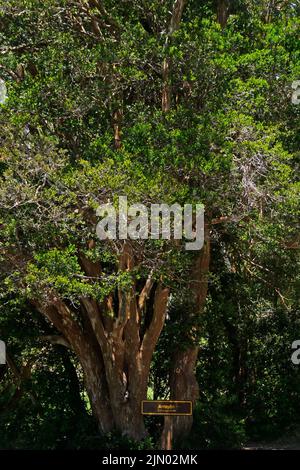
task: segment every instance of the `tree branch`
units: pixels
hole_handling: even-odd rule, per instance
[[[171,105],[171,97],[172,91],[171,82],[172,62],[170,57],[165,57],[163,64],[162,72],[163,78],[162,103],[162,111],[167,113],[170,109]],[[180,24],[184,8],[188,0],[175,0],[173,7],[169,28],[167,35],[165,44],[165,48],[166,48],[172,35],[175,31],[179,29]]]
[[[162,330],[165,320],[170,289],[159,284],[156,289],[155,294],[153,312],[153,317],[149,327],[144,336],[140,349],[144,365],[148,367],[150,363],[156,344]]]
[[[71,346],[69,342],[62,336],[56,335],[47,335],[45,336],[40,336],[39,339],[43,340],[41,341],[46,341],[51,343],[52,344],[57,345],[61,345],[67,347],[67,348],[71,348]]]

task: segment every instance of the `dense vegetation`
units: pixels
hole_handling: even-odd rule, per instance
[[[0,448],[139,448],[166,447],[170,423],[157,417],[141,417],[140,400],[147,398],[191,399],[194,403],[194,418],[174,418],[173,441],[176,447],[204,448],[239,447],[249,439],[275,436],[300,421],[300,367],[291,363],[291,342],[300,338],[299,207],[300,107],[292,103],[292,83],[300,78],[300,1],[266,0],[139,0],[0,0],[0,77],[6,84],[7,96],[0,108],[0,252],[1,270],[0,301],[0,338],[7,343],[7,367],[0,366]],[[116,202],[119,195],[126,195],[130,203],[205,204],[205,242],[201,251],[185,251],[184,244],[166,240],[98,240],[96,209],[101,203]]]

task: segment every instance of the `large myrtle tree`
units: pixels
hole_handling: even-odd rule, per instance
[[[104,433],[116,428],[137,441],[147,435],[139,403],[146,398],[151,360],[171,303],[177,299],[189,326],[189,344],[181,349],[180,332],[174,339],[179,343],[170,374],[170,396],[175,399],[198,399],[198,385],[193,373],[199,349],[197,316],[205,309],[208,286],[212,243],[220,243],[223,225],[239,231],[248,248],[270,239],[278,251],[297,243],[295,223],[298,187],[294,172],[297,164],[297,110],[291,103],[291,81],[297,78],[297,29],[299,25],[294,4],[279,2],[262,15],[253,2],[203,2],[179,0],[167,2],[155,1],[48,0],[42,4],[35,0],[1,2],[0,16],[1,52],[0,72],[9,93],[1,112],[1,186],[0,190],[2,289],[12,295],[21,295],[53,325],[59,334],[58,341],[74,351],[82,368],[93,413]],[[164,241],[99,241],[96,236],[97,206],[109,202],[116,204],[119,195],[126,195],[132,203],[204,203],[206,212],[204,246],[200,252],[186,253],[183,244]],[[166,419],[162,445],[169,448],[171,439],[189,431],[191,418]]]

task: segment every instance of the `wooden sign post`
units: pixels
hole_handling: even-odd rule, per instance
[[[192,416],[192,401],[187,401],[179,400],[181,401],[157,400],[144,400],[141,404],[141,411],[143,415],[153,415],[176,416]]]
[[[172,416],[191,416],[193,411],[192,408],[193,408],[192,401],[185,401],[181,400],[177,401],[165,400],[145,400],[141,402],[141,413],[144,415],[150,415],[165,416],[165,424],[168,424],[168,434],[165,438],[165,441],[162,447],[166,450],[171,450],[172,448],[173,420]]]

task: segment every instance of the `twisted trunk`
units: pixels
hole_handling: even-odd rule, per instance
[[[118,301],[115,306],[113,300],[110,296],[101,305],[92,298],[84,297],[80,299],[80,311],[75,311],[63,300],[54,296],[44,304],[38,301],[32,303],[53,324],[63,337],[66,343],[75,353],[83,369],[85,385],[90,401],[93,414],[99,425],[100,430],[104,433],[110,432],[114,428],[133,439],[140,440],[146,436],[146,431],[141,413],[141,401],[147,398],[147,387],[152,356],[165,320],[169,291],[158,282],[155,286],[150,277],[139,294],[134,286],[128,291],[118,290]],[[120,257],[119,270],[132,270],[134,266],[134,256],[129,243],[127,241]],[[101,267],[81,256],[80,260],[82,267],[88,276],[99,276]],[[152,289],[154,294],[151,308],[147,308],[146,301]],[[147,315],[147,327],[145,333],[142,324]]]

